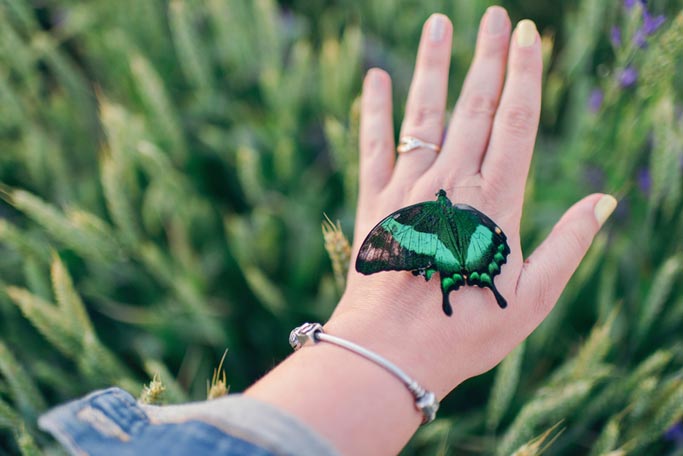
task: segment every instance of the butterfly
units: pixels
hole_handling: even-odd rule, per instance
[[[383,271],[399,271],[406,270],[429,281],[435,273],[439,273],[443,298],[442,309],[447,316],[451,316],[453,311],[449,301],[449,293],[465,285],[484,287],[492,291],[499,306],[505,309],[507,302],[497,289],[492,279],[498,275],[510,252],[506,236],[498,225],[487,216],[473,207],[463,204],[452,204],[442,188],[436,195],[438,199],[412,205],[398,210],[380,221],[369,233],[361,246],[355,265],[357,272],[368,275]]]

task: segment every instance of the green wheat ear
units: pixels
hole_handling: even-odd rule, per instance
[[[509,409],[518,387],[522,372],[522,364],[526,347],[526,342],[522,342],[504,359],[496,369],[495,374],[494,381],[489,399],[487,408],[486,421],[487,428],[492,431],[498,427],[508,409]]]
[[[164,397],[164,404],[178,404],[186,402],[190,400],[184,388],[180,385],[175,377],[164,363],[160,361],[152,359],[148,359],[144,361],[144,369],[147,374],[153,377],[158,376],[163,380],[163,384],[165,388]]]
[[[155,373],[152,379],[148,385],[144,385],[142,392],[139,398],[139,402],[143,404],[152,405],[161,405],[164,401],[164,395],[166,388],[162,383],[159,374]]]
[[[351,257],[351,247],[348,240],[342,231],[339,220],[335,225],[325,213],[325,219],[322,224],[322,229],[325,248],[331,260],[336,283],[340,292],[345,289],[347,275]]]
[[[556,433],[549,441],[548,438],[558,427],[563,422],[560,421],[541,434],[535,437],[517,449],[511,456],[537,456],[543,454],[555,441],[562,433],[563,429]]]
[[[19,429],[15,434],[15,436],[20,452],[22,456],[39,456],[45,453],[37,446],[37,445],[33,437],[27,429],[25,423],[22,423]]]
[[[211,400],[219,398],[228,394],[229,390],[229,385],[227,385],[227,379],[225,370],[223,370],[223,364],[228,351],[227,349],[226,349],[217,368],[214,369],[211,381],[207,383],[207,400]]]
[[[620,436],[620,428],[621,414],[617,414],[611,418],[603,428],[600,434],[593,444],[591,451],[589,456],[599,456],[607,454],[622,454],[615,452],[620,451],[615,448],[618,444],[618,440]]]
[[[526,403],[498,443],[496,454],[501,456],[511,454],[527,440],[534,435],[535,429],[545,422],[558,420],[575,412],[585,401],[595,384],[595,380],[580,380],[556,389],[551,393],[538,391],[535,396]]]

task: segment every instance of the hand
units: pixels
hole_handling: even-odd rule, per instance
[[[541,103],[542,62],[540,38],[532,21],[521,21],[510,40],[510,22],[503,7],[491,7],[481,23],[475,56],[444,138],[444,124],[452,34],[451,22],[443,15],[433,15],[425,25],[400,135],[414,136],[430,143],[443,144],[440,154],[423,147],[395,157],[392,125],[391,84],[389,76],[379,68],[370,70],[364,82],[361,113],[360,168],[360,189],[353,252],[354,262],[361,242],[376,223],[394,210],[419,202],[434,200],[436,191],[443,187],[454,203],[467,203],[491,217],[505,232],[512,252],[495,283],[510,305],[500,310],[490,290],[467,286],[449,294],[454,313],[449,319],[441,310],[441,292],[437,276],[428,282],[407,272],[383,272],[365,277],[350,267],[347,291],[326,328],[329,333],[342,335],[385,355],[442,397],[463,380],[491,369],[538,326],[553,307],[601,225],[617,203],[611,196],[589,195],[569,209],[542,245],[525,261],[521,249],[519,232],[526,181],[536,136]],[[371,333],[386,333],[386,337],[378,338]]]
[[[326,332],[352,341],[390,360],[441,399],[463,380],[491,369],[544,319],[552,308],[601,225],[617,204],[613,197],[597,194],[588,196],[570,208],[538,250],[524,262],[519,237],[524,188],[535,141],[540,109],[542,65],[540,39],[532,21],[521,21],[510,39],[510,22],[504,9],[492,6],[482,20],[475,57],[454,112],[439,155],[430,150],[413,150],[394,159],[390,78],[385,72],[374,68],[367,75],[362,94],[360,188],[353,257],[369,230],[390,212],[414,203],[433,200],[438,189],[444,188],[454,203],[467,203],[491,217],[505,232],[512,252],[495,281],[509,307],[500,310],[490,290],[466,286],[450,294],[453,316],[447,318],[441,309],[441,291],[436,277],[428,282],[405,271],[360,275],[351,268],[344,296],[325,327]],[[417,428],[421,419],[405,386],[376,364],[331,344],[320,343],[297,351],[244,393],[289,412],[332,443],[343,454],[397,454]],[[443,136],[452,30],[451,22],[443,15],[433,15],[425,24],[401,133],[440,145]]]

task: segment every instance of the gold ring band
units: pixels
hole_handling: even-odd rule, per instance
[[[396,151],[400,154],[406,153],[419,148],[425,148],[433,151],[439,153],[441,149],[441,146],[431,143],[426,142],[417,138],[410,136],[402,136],[399,140],[399,144]]]

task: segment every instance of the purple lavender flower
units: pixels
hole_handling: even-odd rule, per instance
[[[598,88],[593,89],[589,96],[588,105],[589,110],[593,113],[597,113],[601,108],[604,98],[604,94],[602,90]]]
[[[640,189],[645,195],[649,194],[652,184],[652,180],[650,172],[647,168],[640,168],[637,173],[637,182]]]
[[[646,36],[649,36],[655,33],[666,21],[666,17],[663,15],[652,16],[647,10],[644,10],[643,15],[643,22],[642,29]]]
[[[679,422],[671,427],[665,432],[663,436],[665,440],[673,442],[677,445],[683,445],[683,422]]]
[[[636,69],[630,66],[622,70],[618,76],[619,84],[622,88],[628,88],[632,86],[636,83],[638,77],[638,73]]]
[[[630,10],[635,6],[636,0],[624,0],[624,7],[628,10]]]
[[[622,38],[621,29],[617,26],[613,26],[610,33],[610,40],[612,44],[616,47],[620,47],[622,43]]]
[[[634,44],[641,48],[646,47],[647,43],[647,38],[655,33],[664,23],[666,19],[665,15],[652,16],[647,10],[643,10],[643,24],[636,32],[633,38]]]

